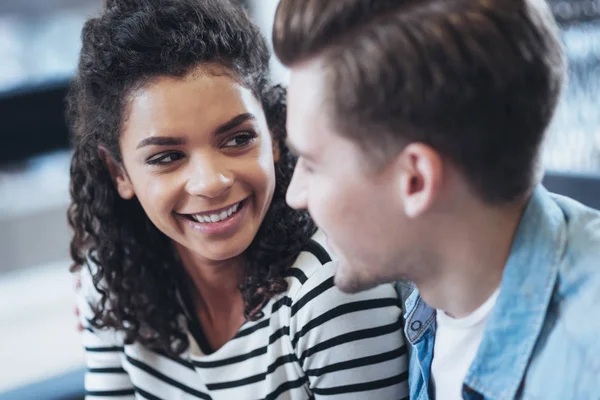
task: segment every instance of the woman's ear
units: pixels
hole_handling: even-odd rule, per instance
[[[120,197],[126,200],[130,200],[136,195],[132,184],[122,164],[117,162],[110,154],[106,148],[100,147],[98,151],[101,159],[105,162],[111,176],[115,184]]]

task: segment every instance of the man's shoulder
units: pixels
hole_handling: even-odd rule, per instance
[[[555,200],[563,211],[566,221],[566,245],[560,261],[558,280],[553,301],[553,308],[555,313],[557,334],[561,334],[564,340],[565,345],[573,351],[572,356],[578,355],[583,365],[596,369],[600,375],[600,342],[598,338],[600,331],[600,212],[566,197],[556,196]]]
[[[560,276],[556,290],[546,315],[544,325],[528,370],[523,398],[595,398],[590,395],[600,393],[600,341],[598,337],[600,330],[600,280],[597,275],[587,280],[582,274],[579,282],[572,281],[566,286]]]
[[[524,398],[589,398],[590,393],[597,393],[600,373],[600,341],[598,337],[600,330],[600,211],[593,209],[567,197],[552,194],[552,198],[562,211],[564,222],[564,228],[561,233],[564,246],[559,249],[560,255],[554,262],[558,262],[558,276],[542,330],[524,387]]]
[[[600,252],[600,211],[586,206],[573,199],[563,196],[553,194],[553,199],[563,212],[566,224],[567,246],[567,251],[571,253],[571,257],[579,256],[584,258],[587,254],[597,256]]]
[[[600,211],[585,206],[572,199],[563,196],[553,195],[556,202],[563,211],[566,223],[564,251],[560,258],[558,291],[561,298],[568,300],[572,298],[585,300],[589,294],[600,296],[598,289],[600,285]],[[600,307],[600,301],[589,306]]]

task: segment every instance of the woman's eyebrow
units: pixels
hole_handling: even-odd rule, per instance
[[[215,135],[219,135],[223,134],[232,129],[248,121],[255,121],[256,117],[251,113],[243,113],[234,117],[220,126],[215,130]]]

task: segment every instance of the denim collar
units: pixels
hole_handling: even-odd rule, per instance
[[[529,201],[520,222],[505,269],[500,289],[500,294],[489,318],[480,347],[465,380],[467,386],[489,399],[513,399],[517,395],[538,338],[542,330],[559,272],[559,264],[566,249],[566,222],[563,212],[553,199],[548,191],[540,185],[536,188]]]

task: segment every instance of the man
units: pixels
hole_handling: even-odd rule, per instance
[[[544,0],[282,0],[277,11],[273,35],[275,53],[291,70],[288,98],[288,132],[290,145],[300,157],[287,197],[292,208],[308,208],[341,259],[335,284],[348,293],[366,289],[387,281],[402,280],[413,282],[417,288],[406,301],[405,332],[411,348],[409,375],[412,399],[599,399],[600,391],[600,214],[570,199],[550,194],[540,184],[540,147],[564,83],[565,61],[556,24]]]

